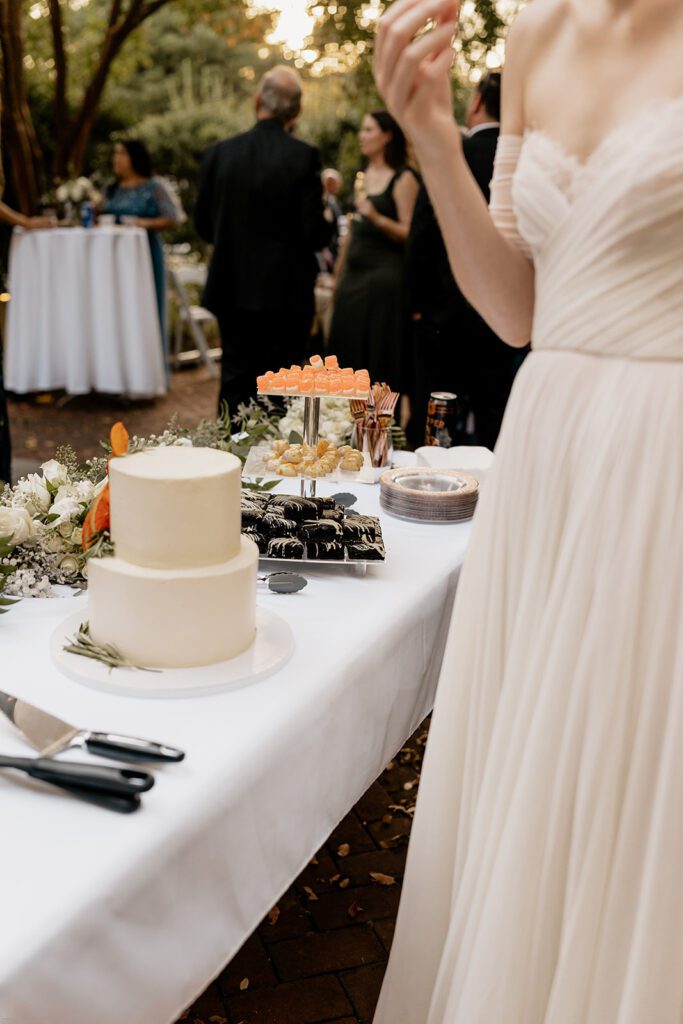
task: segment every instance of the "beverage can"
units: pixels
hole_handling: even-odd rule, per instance
[[[461,422],[461,405],[458,395],[451,392],[440,391],[431,393],[428,406],[425,441],[425,445],[449,448],[458,444],[464,431],[464,426]]]

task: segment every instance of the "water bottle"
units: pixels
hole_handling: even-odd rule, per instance
[[[92,228],[94,224],[94,206],[92,202],[88,201],[82,203],[80,207],[81,220],[83,228]]]

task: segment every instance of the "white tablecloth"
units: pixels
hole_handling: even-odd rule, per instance
[[[5,387],[15,393],[62,389],[73,395],[92,391],[150,397],[164,394],[167,385],[150,250],[144,229],[105,227],[87,230],[77,228],[13,233],[10,255],[10,291],[5,358]]]
[[[186,762],[157,771],[157,782],[138,813],[127,818],[35,786],[0,777],[0,911],[0,1019],[26,1024],[170,1024],[224,966],[432,707],[456,582],[469,535],[469,525],[431,526],[404,523],[383,515],[388,560],[360,576],[318,568],[303,593],[287,598],[260,592],[259,602],[277,612],[293,626],[297,646],[291,662],[273,677],[224,695],[188,700],[140,700],[99,694],[62,677],[49,661],[48,640],[53,627],[87,599],[27,601],[0,619],[0,685],[78,724],[162,740],[187,750]],[[0,722],[0,753],[25,754],[27,749],[4,719]],[[378,488],[359,487],[359,511],[378,513]]]

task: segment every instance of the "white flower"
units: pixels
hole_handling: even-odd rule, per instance
[[[34,526],[31,516],[25,508],[16,508],[0,507],[0,537],[7,538],[12,545],[21,545],[32,539],[34,535]]]
[[[178,439],[174,442],[174,446],[193,447],[192,442],[190,438],[183,437]]]
[[[44,479],[46,480],[48,485],[56,489],[69,482],[69,476],[67,468],[53,459],[44,463],[41,467]]]
[[[88,505],[91,503],[95,495],[95,487],[91,481],[86,479],[78,482],[75,486],[76,496],[81,503]]]
[[[78,527],[75,527],[72,532],[70,538],[72,545],[81,547],[82,543],[82,528]]]
[[[68,483],[58,486],[54,499],[55,503],[64,501],[65,499],[74,500],[78,498],[78,489],[76,485]]]
[[[81,504],[75,499],[71,497],[66,497],[55,502],[50,511],[52,515],[57,517],[51,524],[54,529],[58,528],[81,515],[82,511]]]
[[[69,189],[67,184],[62,184],[57,188],[56,193],[56,198],[59,203],[65,203],[69,200],[70,196]]]
[[[70,540],[73,532],[73,526],[70,520],[59,525],[58,530],[60,536],[67,540]]]
[[[60,535],[58,531],[46,533],[40,540],[40,545],[43,550],[49,553],[58,553],[67,551],[69,546]]]
[[[29,474],[29,476],[19,481],[14,490],[12,498],[13,507],[22,507],[26,509],[31,517],[47,512],[51,504],[51,497],[44,480],[37,474]]]
[[[67,576],[74,575],[79,570],[79,562],[78,558],[68,553],[60,562],[59,565],[60,570]]]

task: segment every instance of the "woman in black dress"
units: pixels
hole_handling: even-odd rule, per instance
[[[379,111],[365,115],[359,135],[362,154],[366,163],[363,185],[364,196],[356,200],[357,215],[354,219],[341,257],[329,345],[330,351],[338,355],[342,365],[368,369],[373,381],[387,381],[395,390],[402,389],[405,314],[402,294],[404,253],[419,187],[417,175],[407,164],[407,147],[405,137],[398,125],[388,113]]]

